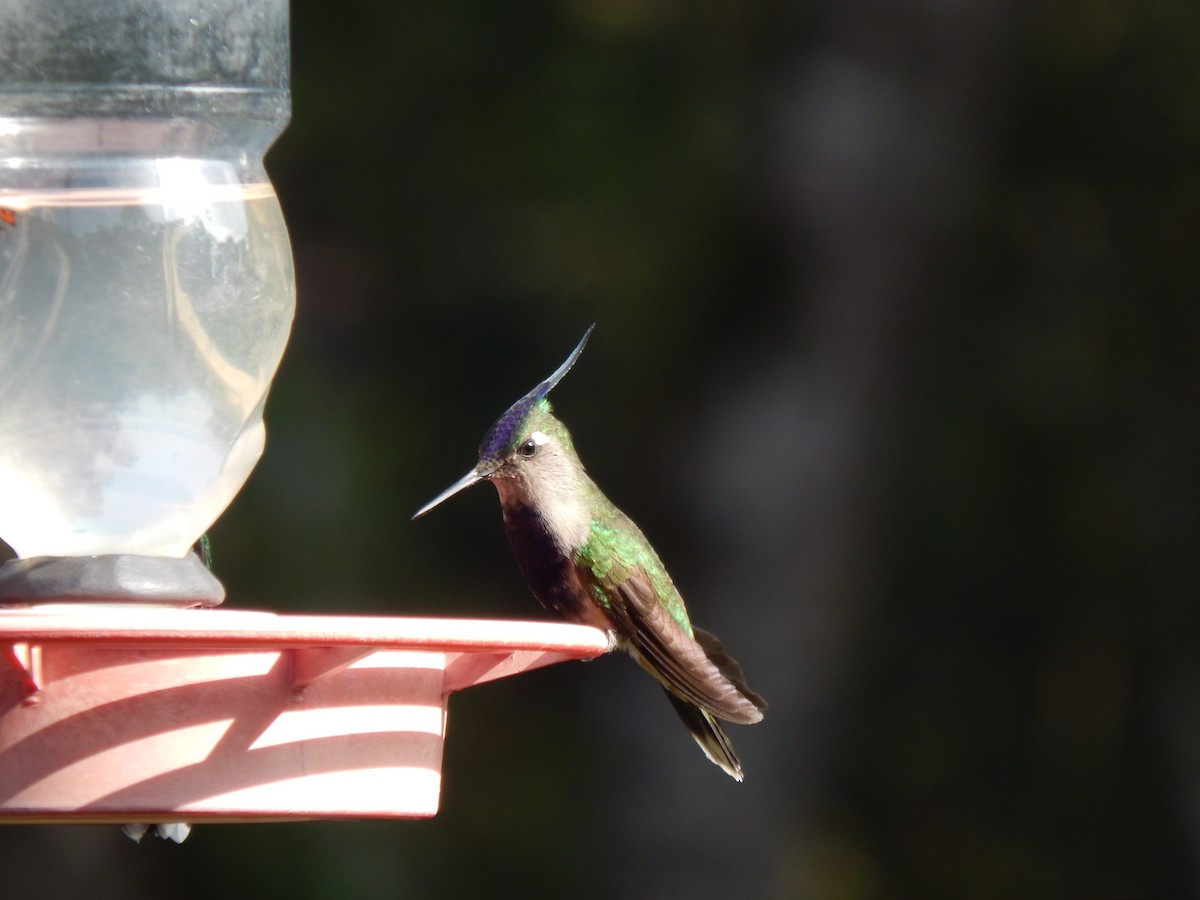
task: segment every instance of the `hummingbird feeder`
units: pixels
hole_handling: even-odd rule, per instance
[[[0,822],[228,821],[324,817],[431,816],[437,811],[448,695],[471,685],[565,659],[598,656],[608,648],[603,631],[568,624],[338,616],[295,616],[218,609],[225,589],[190,549],[242,487],[264,448],[264,400],[287,340],[296,301],[291,253],[283,216],[261,158],[290,118],[287,0],[57,0],[53,3],[0,2],[6,50],[0,57],[0,536],[19,556],[0,567]]]

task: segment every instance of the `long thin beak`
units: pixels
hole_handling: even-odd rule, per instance
[[[417,511],[411,518],[415,520],[434,508],[452,496],[480,481],[486,479],[485,475],[474,469],[469,472]]]

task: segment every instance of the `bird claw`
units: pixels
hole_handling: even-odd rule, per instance
[[[163,839],[181,843],[190,835],[190,824],[177,822],[175,823],[159,823],[154,826],[156,835]],[[139,843],[149,830],[149,826],[141,823],[131,823],[123,826],[122,831],[132,840]]]

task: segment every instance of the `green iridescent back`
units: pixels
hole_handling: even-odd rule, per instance
[[[589,570],[595,580],[591,591],[601,607],[610,608],[612,601],[609,592],[630,578],[631,569],[640,568],[650,580],[660,601],[674,620],[689,636],[693,636],[693,630],[682,599],[661,562],[635,524],[610,503],[606,503],[612,515],[592,519],[589,540],[576,553],[576,562]]]

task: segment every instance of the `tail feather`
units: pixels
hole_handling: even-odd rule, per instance
[[[717,765],[738,782],[743,782],[743,773],[741,764],[727,735],[721,726],[711,714],[693,704],[674,695],[671,691],[664,688],[664,692],[692,736],[711,762]]]

